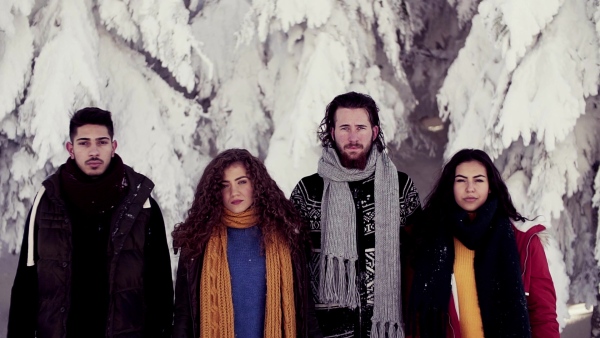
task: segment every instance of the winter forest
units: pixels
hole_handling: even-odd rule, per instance
[[[383,129],[392,156],[398,167],[417,156],[449,158],[455,151],[465,147],[482,149],[494,156],[520,213],[548,226],[553,237],[546,252],[558,295],[559,322],[564,326],[568,303],[597,304],[600,252],[598,212],[600,205],[600,95],[600,2],[596,0],[166,0],[0,0],[0,243],[3,252],[19,253],[25,219],[42,180],[66,160],[69,115],[86,105],[112,110],[119,155],[130,165],[156,182],[154,194],[162,209],[168,229],[184,218],[204,166],[216,153],[231,147],[245,148],[262,159],[286,195],[301,177],[315,173],[321,149],[315,134],[327,103],[336,95],[352,90],[370,94],[380,106]],[[419,192],[424,200],[429,190]]]

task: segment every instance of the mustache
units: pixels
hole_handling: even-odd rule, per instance
[[[353,148],[357,148],[364,149],[364,146],[361,144],[357,143],[355,144],[348,144],[343,147],[344,149],[348,149],[352,147]]]
[[[87,162],[85,162],[86,164],[89,163],[91,161],[101,161],[99,162],[104,163],[104,161],[97,157],[93,157],[95,158],[91,158],[85,161]]]

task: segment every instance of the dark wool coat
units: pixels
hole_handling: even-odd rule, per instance
[[[527,300],[527,304],[531,329],[531,338],[560,338],[559,327],[557,320],[556,305],[556,297],[554,285],[549,270],[547,261],[541,239],[544,235],[539,233],[545,230],[545,227],[541,225],[536,225],[525,232],[521,231],[513,227],[515,234],[520,260],[524,288]],[[447,328],[447,338],[461,338],[460,324],[456,309],[454,302],[454,297],[451,297],[449,308],[450,319]]]
[[[200,336],[200,279],[202,272],[204,255],[195,255],[190,249],[183,249],[180,255],[177,273],[175,293],[175,308],[174,319],[173,338],[196,338]],[[295,302],[297,335],[300,338],[318,338],[322,337],[314,313],[314,305],[308,294],[308,279],[300,277],[303,274],[298,274],[298,271],[294,271],[294,298]],[[292,266],[296,261],[307,262],[303,257],[297,257],[302,254],[297,254],[292,256]],[[300,289],[298,285],[304,285]],[[308,276],[305,272],[303,276]]]
[[[374,174],[365,180],[348,183],[353,197],[357,217],[356,226],[358,259],[357,276],[359,281],[360,303],[356,310],[320,303],[318,296],[319,271],[321,236],[321,204],[323,193],[324,181],[317,173],[302,179],[296,186],[292,193],[290,198],[303,219],[310,225],[310,231],[313,248],[309,263],[310,267],[311,286],[315,304],[317,319],[325,337],[369,337],[373,312],[374,289],[373,284],[375,273],[375,233]],[[414,223],[421,210],[421,206],[417,190],[408,175],[402,172],[398,172],[399,188],[399,205],[401,226]]]
[[[112,338],[169,337],[171,332],[173,301],[173,292],[169,254],[162,215],[158,206],[150,196],[154,184],[146,177],[125,166],[129,189],[128,194],[112,213],[106,257],[107,265],[96,268],[106,270],[108,292],[106,325],[105,332],[93,334]],[[11,297],[7,338],[63,338],[68,337],[67,323],[70,312],[73,274],[79,273],[72,269],[73,227],[84,226],[88,224],[74,224],[60,192],[59,171],[44,181],[45,192],[35,213],[34,234],[34,266],[27,266],[29,215],[25,228],[25,234]],[[99,291],[90,289],[90,295]]]

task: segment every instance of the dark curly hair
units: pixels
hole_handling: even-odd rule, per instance
[[[244,149],[229,149],[219,154],[207,165],[197,186],[193,202],[185,221],[176,225],[172,233],[174,249],[188,249],[199,255],[204,249],[215,228],[220,225],[224,207],[222,199],[222,182],[225,169],[235,163],[242,163],[253,188],[253,206],[258,217],[258,224],[263,236],[263,245],[265,239],[276,233],[281,234],[294,253],[304,249],[307,242],[307,230],[293,205],[287,198],[268,173],[263,163]]]
[[[325,116],[321,122],[317,134],[321,142],[323,147],[335,148],[335,142],[331,135],[331,130],[335,128],[335,114],[338,108],[364,108],[368,113],[371,127],[378,126],[379,130],[378,136],[374,142],[380,152],[386,149],[383,131],[381,127],[378,113],[379,109],[373,99],[368,95],[355,92],[349,92],[337,96],[326,106]]]

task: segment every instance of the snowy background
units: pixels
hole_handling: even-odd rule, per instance
[[[482,148],[492,155],[509,186],[518,210],[527,217],[538,217],[554,236],[547,254],[558,294],[559,322],[564,326],[568,303],[596,304],[599,274],[598,211],[600,204],[600,96],[600,1],[594,0],[359,0],[0,0],[0,211],[0,277],[6,280],[0,293],[0,334],[4,328],[9,294],[25,218],[42,181],[68,158],[63,146],[68,137],[68,120],[76,109],[95,105],[113,112],[118,150],[124,161],[156,182],[154,194],[164,213],[169,232],[184,217],[203,167],[216,153],[231,147],[246,148],[262,159],[287,195],[300,178],[315,172],[320,149],[315,133],[326,105],[335,95],[352,90],[370,94],[380,105],[383,128],[395,165],[413,177],[424,200],[444,160],[463,147]]]

